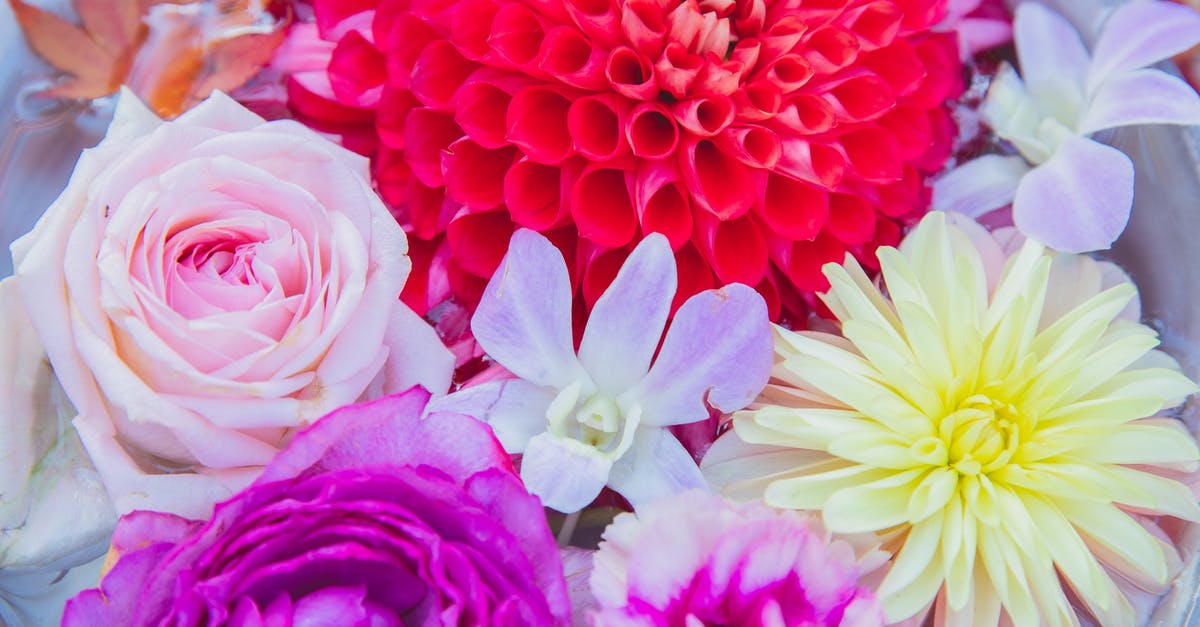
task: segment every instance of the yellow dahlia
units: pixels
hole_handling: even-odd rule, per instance
[[[735,414],[733,431],[720,438],[703,461],[707,479],[731,497],[762,497],[774,507],[819,511],[831,532],[876,532],[891,542],[897,554],[878,591],[890,622],[917,621],[932,609],[939,625],[1075,625],[1083,611],[1105,625],[1132,624],[1136,614],[1127,597],[1132,589],[1160,593],[1180,566],[1180,556],[1158,523],[1200,520],[1196,497],[1178,478],[1194,470],[1200,451],[1180,421],[1156,415],[1196,390],[1172,358],[1157,350],[1157,333],[1136,321],[1136,289],[1114,266],[1076,255],[1052,254],[1033,241],[1003,243],[969,220],[931,213],[899,248],[879,249],[884,288],[873,285],[853,259],[823,268],[832,285],[823,298],[841,324],[841,335],[776,329],[776,363],[771,383],[751,409]]]

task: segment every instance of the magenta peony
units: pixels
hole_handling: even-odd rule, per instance
[[[589,616],[593,627],[690,627],[702,625],[770,626],[798,625],[859,627],[883,625],[883,611],[872,593],[858,584],[861,572],[877,566],[888,557],[865,544],[856,547],[846,540],[832,540],[816,519],[755,504],[735,506],[715,496],[696,491],[676,495],[617,517],[604,533],[604,540],[595,556],[590,588],[600,608]]]
[[[819,267],[850,252],[869,260],[876,245],[896,241],[900,227],[924,209],[923,178],[943,164],[954,129],[942,105],[959,87],[959,61],[953,34],[930,32],[946,14],[946,3],[929,0],[687,0],[569,0],[565,2],[494,0],[314,0],[317,33],[305,27],[297,35],[308,42],[283,49],[313,60],[326,41],[327,67],[296,72],[290,85],[290,104],[307,122],[345,135],[347,144],[373,157],[376,184],[413,235],[428,239],[445,237],[456,267],[480,278],[491,276],[504,253],[502,243],[517,225],[543,232],[566,230],[583,274],[583,294],[590,304],[612,277],[611,269],[647,233],[664,233],[676,252],[683,298],[718,284],[739,282],[758,287],[778,315],[781,296],[809,292],[825,286]]]
[[[112,542],[120,557],[99,588],[86,591],[67,604],[65,627],[104,625],[346,625],[351,626],[446,625],[548,626],[568,624],[570,609],[558,553],[537,498],[528,494],[512,471],[508,456],[484,424],[456,413],[419,418],[430,395],[416,388],[405,393],[337,410],[300,435],[269,465],[257,483],[219,506],[210,522],[193,521],[168,514],[136,511],[120,520]]]

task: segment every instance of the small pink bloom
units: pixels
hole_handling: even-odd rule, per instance
[[[792,512],[781,512],[756,503],[736,507],[715,496],[693,491],[657,501],[632,514],[620,514],[604,533],[591,576],[591,591],[600,608],[589,615],[592,627],[642,626],[679,627],[698,625],[810,625],[860,627],[883,625],[883,612],[872,592],[859,584],[860,574],[877,566],[886,556],[864,544],[856,548],[847,540],[832,540],[815,519]]]

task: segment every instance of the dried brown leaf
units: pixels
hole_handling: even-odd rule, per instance
[[[141,0],[74,0],[75,8],[81,19],[84,28],[98,45],[114,57],[118,57],[130,47],[138,44],[144,36],[144,28],[141,19],[144,14]]]
[[[32,50],[53,66],[90,84],[111,81],[117,55],[111,54],[93,40],[86,30],[53,13],[19,0],[8,0]]]

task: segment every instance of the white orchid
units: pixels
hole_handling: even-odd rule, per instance
[[[974,217],[1011,203],[1014,223],[1025,235],[1061,251],[1082,252],[1108,248],[1124,229],[1132,207],[1134,167],[1127,154],[1093,139],[1096,133],[1117,127],[1150,124],[1200,124],[1200,96],[1181,79],[1148,67],[1200,43],[1200,14],[1185,6],[1158,0],[1130,2],[1114,10],[1106,20],[1091,54],[1068,20],[1039,4],[1027,1],[1017,8],[1014,20],[1014,38],[1022,74],[1006,64],[995,78],[980,110],[983,121],[1018,150],[1019,156],[988,155],[959,166],[934,184],[933,209],[962,212]]]

